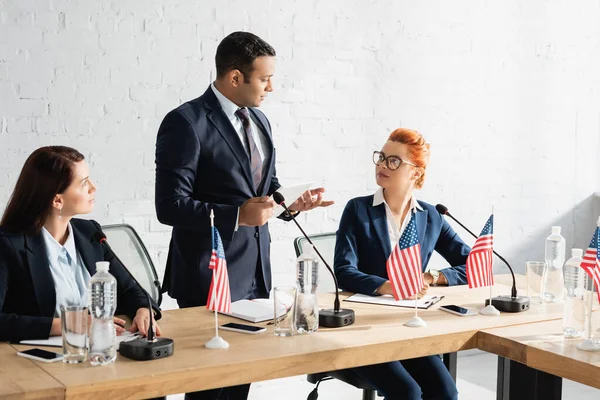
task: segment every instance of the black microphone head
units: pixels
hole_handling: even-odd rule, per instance
[[[92,244],[94,242],[100,242],[100,243],[106,240],[106,235],[101,231],[97,231],[92,234],[91,240]]]
[[[284,197],[281,193],[277,192],[276,191],[273,195],[273,198],[276,203],[281,205],[281,204],[285,202],[285,198]]]
[[[441,204],[437,204],[435,207],[438,212],[443,215],[446,215],[448,212],[448,208],[445,206]]]

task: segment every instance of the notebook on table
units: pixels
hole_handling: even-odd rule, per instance
[[[256,323],[274,319],[274,303],[273,299],[256,299],[252,300],[241,300],[231,303],[231,312],[226,314],[227,315],[251,322]],[[278,308],[277,317],[278,317],[286,313],[287,309],[284,305],[280,304]]]
[[[415,300],[395,300],[393,296],[389,295],[376,296],[372,296],[361,294],[355,294],[343,300],[345,301],[363,303],[375,304],[411,308],[415,308]],[[426,309],[440,301],[445,296],[433,296],[427,295],[416,301],[417,303],[416,307],[419,309]]]

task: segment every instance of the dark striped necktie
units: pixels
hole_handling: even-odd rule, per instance
[[[249,156],[253,181],[255,188],[257,191],[262,179],[262,162],[258,148],[252,134],[249,114],[247,108],[239,108],[235,113],[242,122],[247,142],[247,149]]]

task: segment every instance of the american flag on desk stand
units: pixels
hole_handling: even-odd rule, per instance
[[[386,267],[392,288],[393,295],[396,300],[405,299],[413,296],[420,292],[424,285],[422,272],[421,251],[414,214],[413,212],[410,221],[386,263]]]
[[[209,291],[207,309],[216,312],[227,313],[231,313],[231,301],[230,288],[227,269],[227,265],[223,246],[217,227],[211,226],[212,232],[212,239],[213,247],[212,254],[210,259],[209,268],[213,270],[213,276]]]
[[[471,250],[466,261],[466,271],[468,284],[469,288],[485,287],[494,285],[493,270],[493,213],[488,219],[484,227]]]
[[[600,217],[599,219],[599,225],[596,229],[593,236],[589,246],[584,255],[582,263],[580,265],[593,280],[595,286],[598,293],[598,298],[600,302],[600,250],[599,246],[600,238]]]

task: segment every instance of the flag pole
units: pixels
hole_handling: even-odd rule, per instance
[[[215,308],[214,313],[215,329],[215,337],[219,337],[218,326],[218,312],[216,311],[218,300],[216,293],[217,292],[216,287],[213,286],[212,295],[213,307]],[[210,214],[211,226],[211,243],[214,243],[214,212],[211,208]],[[216,282],[215,277],[216,271],[215,267],[212,271],[213,276],[212,280],[213,284]]]
[[[212,283],[211,282],[212,291],[212,295],[213,309],[215,324],[215,336],[205,344],[205,347],[212,349],[223,349],[229,347],[229,343],[219,336],[218,327],[218,312],[217,310],[218,298],[216,295],[217,288],[215,277],[216,279],[216,268],[213,268]],[[215,240],[214,233],[214,212],[211,207],[210,213],[212,246],[214,250],[214,246]]]
[[[492,304],[492,293],[493,287],[492,283],[493,275],[493,264],[494,260],[493,255],[493,241],[492,243],[492,249],[489,254],[490,260],[489,264],[490,264],[488,272],[488,282],[490,290],[489,295],[489,304],[480,310],[480,314],[488,316],[499,316],[500,314],[499,310]],[[492,204],[492,212],[491,217],[493,222],[494,211],[494,207]],[[492,231],[493,233],[493,226]]]

